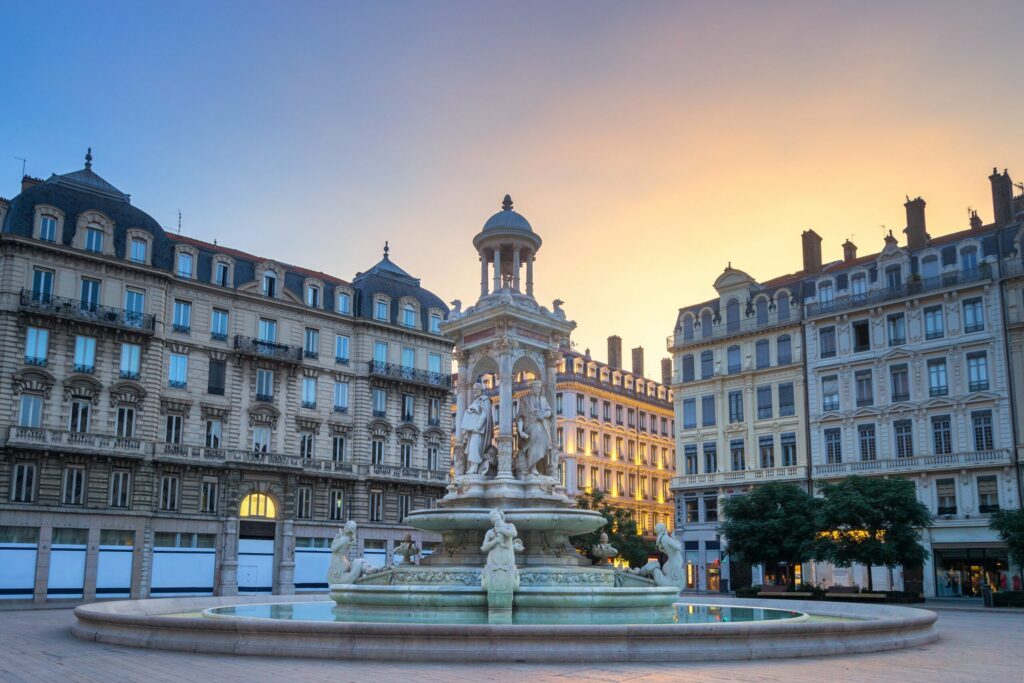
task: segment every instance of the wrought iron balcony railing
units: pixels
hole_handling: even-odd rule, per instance
[[[29,310],[66,319],[90,322],[101,326],[132,330],[151,335],[155,329],[155,316],[70,298],[58,297],[45,293],[24,289],[20,291],[19,308],[23,310]]]
[[[240,354],[255,357],[274,360],[290,364],[298,364],[302,362],[303,351],[301,347],[291,346],[236,334],[234,345],[235,351]]]
[[[422,385],[446,389],[450,389],[452,385],[452,378],[450,374],[436,373],[400,365],[371,360],[368,367],[370,375],[390,378]]]

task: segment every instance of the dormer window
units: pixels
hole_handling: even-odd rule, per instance
[[[230,285],[229,275],[230,271],[229,264],[223,261],[218,261],[215,263],[214,276],[214,284],[219,286],[226,287]]]
[[[103,253],[103,231],[97,228],[87,227],[86,234],[85,249],[92,252],[99,253]]]
[[[178,254],[176,270],[176,274],[180,277],[188,279],[192,279],[194,271],[194,259],[192,254],[182,252]]]
[[[51,216],[43,216],[40,220],[39,239],[50,242],[56,242],[57,223],[57,219]]]
[[[408,303],[403,306],[403,325],[410,328],[416,328],[416,312],[414,306]]]
[[[306,304],[311,307],[316,308],[320,308],[321,294],[321,290],[319,286],[313,285],[309,285],[306,289]]]
[[[439,313],[431,313],[430,318],[430,332],[437,334],[441,333],[440,332],[441,316]]]
[[[132,237],[130,241],[130,248],[129,257],[132,262],[145,264],[147,262],[147,258],[148,244],[144,239],[137,237]]]
[[[262,290],[265,296],[272,298],[276,298],[277,278],[275,273],[269,270],[264,273]]]
[[[834,298],[834,292],[832,282],[824,282],[819,285],[818,296],[818,303],[823,304],[828,304],[833,302]]]
[[[976,248],[972,246],[968,246],[961,250],[961,267],[963,271],[967,272],[976,270],[978,266],[978,253]]]
[[[381,321],[389,321],[389,305],[387,301],[379,298],[375,303],[374,316],[375,319]]]
[[[351,314],[351,295],[346,292],[338,292],[337,297],[337,312],[346,315]]]

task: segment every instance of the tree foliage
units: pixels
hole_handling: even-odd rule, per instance
[[[719,528],[727,543],[727,552],[751,564],[762,564],[767,568],[772,568],[783,562],[793,566],[812,558],[815,546],[817,501],[801,487],[792,483],[770,482],[755,488],[749,494],[726,498],[722,505],[723,520]],[[796,581],[794,572],[790,572],[790,582]]]
[[[1024,566],[1024,507],[1012,510],[998,510],[992,513],[989,524],[990,529],[997,532],[1001,540],[1006,543],[1011,561],[1019,566]]]
[[[638,534],[637,524],[630,509],[609,504],[603,492],[594,491],[590,493],[582,493],[577,498],[577,507],[581,509],[595,510],[603,515],[606,520],[605,526],[593,532],[573,537],[572,542],[576,549],[593,561],[597,560],[590,553],[591,548],[598,544],[601,532],[608,534],[609,543],[619,551],[618,557],[628,563],[630,567],[639,567],[646,563],[649,555],[654,551],[654,543]]]
[[[867,478],[854,476],[820,487],[822,496],[818,516],[819,532],[815,548],[815,559],[831,561],[835,566],[846,567],[858,562],[868,567],[868,590],[874,589],[870,570],[874,566],[918,566],[928,557],[928,551],[921,542],[919,529],[931,524],[931,515],[927,507],[917,500],[914,483],[903,479]]]

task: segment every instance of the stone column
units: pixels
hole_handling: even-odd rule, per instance
[[[487,284],[488,276],[488,260],[482,255],[480,256],[481,268],[481,298],[488,294]]]
[[[223,527],[222,552],[220,584],[220,596],[233,596],[238,594],[237,575],[238,560],[237,555],[238,529],[238,519],[233,516],[227,519]]]
[[[470,375],[469,355],[458,350],[454,355],[455,359],[458,364],[458,392],[455,398],[456,402],[456,409],[454,429],[455,435],[455,441],[452,454],[452,462],[456,476],[464,474],[464,458],[462,442],[462,430],[461,426],[463,415],[469,400],[471,385],[473,381]]]
[[[500,245],[495,247],[493,251],[494,255],[493,261],[494,265],[493,282],[493,291],[496,292],[501,289],[501,248]]]
[[[510,349],[503,349],[499,357],[499,400],[498,473],[498,478],[509,478],[513,477],[512,466],[512,428],[513,416],[512,412],[513,392],[513,363]]]
[[[513,287],[516,292],[520,292],[520,252],[518,246],[513,246],[513,268],[512,272],[513,276]]]
[[[560,458],[557,446],[557,429],[556,400],[557,368],[560,357],[558,350],[549,350],[545,357],[546,389],[546,397],[552,412],[551,426],[549,440],[554,446],[553,452],[557,454],[551,458],[548,475],[557,478],[557,469]]]
[[[141,559],[139,572],[138,599],[150,598],[152,585],[153,551],[155,539],[151,518],[145,520],[141,538],[136,537],[136,553],[141,553]]]
[[[86,558],[83,588],[83,601],[93,601],[96,597],[96,588],[98,572],[98,566],[100,539],[100,528],[96,527],[91,527],[88,531]]]
[[[49,573],[52,549],[52,526],[40,527],[37,551],[37,560],[34,587],[33,601],[38,605],[46,602],[47,596]]]
[[[534,256],[532,252],[527,256],[526,269],[527,267],[526,283],[526,294],[533,297],[533,268]]]

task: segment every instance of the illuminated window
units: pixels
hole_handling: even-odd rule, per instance
[[[242,501],[239,514],[240,517],[261,517],[271,519],[276,519],[276,504],[270,496],[262,493],[252,493],[245,497]]]

